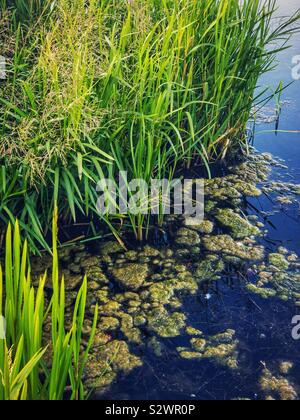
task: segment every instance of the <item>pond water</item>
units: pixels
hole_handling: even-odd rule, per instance
[[[274,286],[281,293],[270,293],[268,298],[246,286],[252,281],[256,283],[258,273],[265,270],[265,266],[249,261],[246,265],[228,261],[217,281],[200,282],[197,292],[180,294],[178,313],[184,314],[185,318],[180,334],[161,332],[156,323],[152,328],[140,328],[143,343],[125,338],[128,344],[124,357],[129,360],[131,356],[137,357],[136,366],[125,370],[119,362],[119,370],[113,369],[112,381],[103,381],[107,386],[96,391],[95,398],[112,399],[251,399],[296,399],[300,394],[300,342],[292,338],[291,319],[300,312],[295,303],[300,296],[297,284],[291,283],[291,289],[295,292],[291,299],[288,289],[290,278],[296,274],[295,280],[299,282],[299,259],[290,273],[286,273]],[[255,146],[262,153],[269,153],[283,160],[273,164],[268,183],[259,183],[265,193],[257,197],[248,198],[243,209],[244,214],[258,217],[260,223],[264,223],[268,230],[267,235],[259,240],[267,254],[277,252],[282,246],[292,252],[289,259],[293,262],[293,253],[300,255],[300,211],[299,200],[285,183],[300,184],[300,81],[295,81],[282,95],[283,106],[277,133],[274,123],[261,123],[256,127]],[[281,79],[286,85],[292,81],[292,57],[300,54],[300,36],[295,36],[291,42],[293,46],[290,50],[282,52],[278,58],[280,63],[277,69],[262,79],[261,84],[276,88]],[[297,0],[280,0],[278,16],[291,14],[299,5]],[[174,245],[172,261],[184,264],[194,273],[196,261],[185,257],[183,263],[178,250]],[[170,318],[175,310],[165,305]],[[113,332],[110,337],[120,339],[120,332]],[[275,105],[269,103],[264,112],[268,113]],[[273,280],[278,275],[267,268]],[[158,305],[150,303],[149,312]],[[167,258],[161,254],[157,259]],[[284,183],[275,185],[272,181]],[[151,268],[151,274],[158,272]],[[219,234],[224,232],[218,227]],[[161,269],[167,270],[163,265]]]
[[[66,299],[70,307],[74,301],[75,292],[83,273],[87,272],[89,280],[89,307],[91,311],[96,301],[100,304],[100,317],[95,345],[85,372],[87,384],[97,388],[93,395],[95,399],[127,400],[150,399],[188,400],[269,399],[298,399],[300,395],[300,342],[292,338],[292,318],[299,313],[300,289],[300,155],[300,133],[286,133],[300,130],[300,81],[296,82],[282,94],[283,106],[278,130],[275,134],[275,123],[261,123],[256,127],[255,146],[263,155],[254,153],[249,162],[231,170],[227,176],[206,182],[206,223],[192,230],[173,219],[166,229],[171,239],[170,246],[163,248],[146,247],[125,252],[113,243],[100,244],[89,249],[66,250],[62,256],[62,268],[65,272],[70,293]],[[279,68],[260,81],[276,88],[280,80],[291,83],[292,56],[300,54],[300,36],[292,40],[293,48],[279,55]],[[277,16],[289,14],[298,7],[298,0],[281,0]],[[263,111],[267,114],[275,107],[269,104]],[[86,331],[88,337],[90,322]]]
[[[285,160],[286,164],[289,168],[289,172],[288,177],[291,182],[300,183],[300,177],[300,80],[296,81],[292,80],[292,58],[296,56],[300,56],[300,35],[295,35],[289,45],[293,45],[290,49],[280,54],[278,58],[279,64],[277,69],[262,79],[262,85],[269,85],[274,89],[278,85],[278,81],[282,80],[286,86],[293,82],[291,86],[284,91],[282,100],[287,101],[283,107],[279,125],[279,133],[274,133],[275,125],[263,124],[258,127],[255,142],[256,147],[261,151],[268,152]],[[270,232],[272,239],[280,240],[290,244],[296,252],[300,252],[300,224],[297,216],[299,208],[297,203],[271,218],[277,229]],[[279,0],[279,5],[278,16],[288,15],[297,10],[300,6],[298,0]],[[279,172],[273,173],[273,179],[286,179],[286,175]],[[271,207],[267,199],[261,205]],[[295,133],[288,133],[284,131],[290,131]]]

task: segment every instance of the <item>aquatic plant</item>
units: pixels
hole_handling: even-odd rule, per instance
[[[27,242],[22,247],[18,222],[16,224],[13,236],[10,224],[6,236],[5,277],[5,285],[3,289],[3,275],[0,267],[0,314],[5,315],[6,325],[6,340],[0,340],[0,399],[35,399],[60,400],[66,397],[66,386],[69,385],[71,389],[70,399],[82,399],[86,397],[82,382],[83,373],[90,348],[93,342],[96,328],[98,309],[96,305],[94,318],[89,341],[84,352],[82,354],[82,333],[85,314],[87,287],[87,278],[84,279],[77,296],[69,332],[65,326],[65,288],[64,279],[59,281],[58,269],[57,240],[57,217],[55,214],[53,222],[53,258],[52,281],[53,292],[48,308],[45,303],[45,289],[46,273],[40,280],[37,289],[32,286],[30,269],[27,265]],[[51,316],[51,333],[49,338],[45,331],[45,321]]]
[[[13,357],[13,347],[9,351],[6,343],[4,340],[0,345],[0,400],[27,400],[28,396],[28,378],[32,373],[36,366],[44,355],[46,350],[40,350],[21,370],[22,355],[24,343],[23,336],[19,342],[16,350],[14,360]]]
[[[31,248],[48,247],[44,239],[48,232],[55,202],[58,202],[60,220],[66,224],[88,217],[91,222],[89,233],[99,235],[99,219],[104,220],[119,239],[121,227],[130,225],[137,239],[147,238],[151,221],[152,202],[145,204],[147,212],[124,215],[119,208],[114,216],[98,214],[96,184],[105,178],[115,179],[119,171],[128,171],[128,182],[133,179],[142,179],[148,183],[153,178],[172,179],[176,170],[199,162],[209,170],[210,162],[224,158],[229,153],[239,153],[241,144],[247,144],[246,127],[253,104],[262,101],[263,92],[254,97],[258,78],[273,67],[275,55],[284,47],[289,37],[296,29],[291,25],[299,20],[299,12],[273,29],[271,24],[277,3],[272,0],[255,0],[240,2],[236,0],[176,0],[171,2],[152,0],[107,0],[96,2],[58,0],[51,3],[52,13],[26,22],[26,28],[13,20],[1,36],[5,42],[13,38],[13,49],[7,61],[7,81],[0,81],[0,215],[3,228],[17,216]],[[22,14],[34,9],[37,17],[45,1],[26,2],[20,1],[13,3]],[[157,222],[162,224],[164,203],[161,199],[156,205],[158,209]],[[107,191],[107,201],[115,203],[122,193],[118,190],[116,195]],[[2,9],[11,5],[1,1]],[[128,187],[129,199],[134,195]]]

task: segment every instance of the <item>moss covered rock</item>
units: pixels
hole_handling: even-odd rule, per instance
[[[110,271],[112,275],[119,286],[126,290],[132,290],[134,291],[139,290],[146,280],[149,273],[149,268],[147,264],[128,263],[119,268],[115,268]]]

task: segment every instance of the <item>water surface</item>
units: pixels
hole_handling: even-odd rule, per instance
[[[184,297],[183,311],[187,318],[187,324],[203,332],[206,338],[230,329],[235,331],[238,342],[238,369],[231,369],[213,360],[185,360],[180,357],[176,348],[188,346],[190,338],[185,333],[175,338],[159,339],[164,347],[160,358],[151,350],[140,350],[139,346],[129,345],[130,351],[142,359],[142,366],[125,375],[121,373],[107,390],[96,393],[95,398],[115,399],[198,399],[223,400],[244,398],[249,399],[264,399],[269,395],[261,389],[262,375],[267,367],[278,378],[288,378],[300,396],[300,342],[293,340],[291,333],[291,319],[300,311],[292,300],[286,302],[276,298],[265,299],[247,291],[242,276],[236,269],[232,271],[227,269],[220,282],[201,286],[197,295]],[[300,185],[300,81],[296,81],[282,93],[283,106],[279,126],[275,132],[276,124],[260,124],[256,127],[255,146],[261,152],[267,152],[284,160],[288,168],[276,167],[272,170],[271,179]],[[260,197],[248,199],[247,214],[256,214],[268,227],[268,235],[261,241],[268,251],[272,252],[283,246],[300,255],[300,211],[299,202],[294,199],[292,205],[282,205],[277,202],[274,195],[266,194]],[[279,68],[261,79],[260,84],[270,86],[270,91],[276,89],[280,80],[288,85],[292,80],[292,57],[300,54],[300,36],[298,35],[291,40],[292,48],[279,54]],[[278,17],[291,14],[299,5],[298,0],[279,0]],[[289,362],[294,366],[286,377],[278,370],[281,362]],[[275,106],[271,103],[269,109]]]

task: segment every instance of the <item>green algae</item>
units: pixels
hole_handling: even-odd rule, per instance
[[[202,355],[201,353],[190,351],[182,351],[178,354],[180,354],[181,358],[189,360],[200,359],[201,359]]]
[[[84,268],[84,272],[87,276],[89,282],[93,281],[98,283],[100,285],[105,285],[109,284],[109,280],[102,270],[99,266],[90,266],[86,268]]]
[[[178,347],[177,350],[180,356],[185,359],[196,359],[201,360],[210,359],[219,364],[234,370],[238,369],[238,342],[235,338],[235,331],[231,330],[224,331],[225,332],[212,336],[197,338],[192,338],[190,341],[190,348],[186,347]]]
[[[190,326],[189,325],[186,329],[186,333],[191,336],[202,336],[203,334],[203,332],[197,329]]]
[[[234,339],[236,333],[234,330],[228,329],[228,330],[222,333],[216,334],[218,335],[212,336],[210,338],[210,343],[215,344],[231,344]]]
[[[201,241],[200,237],[197,232],[192,229],[186,228],[181,228],[177,233],[176,244],[179,246],[189,247],[191,246],[198,245],[202,242]]]
[[[282,300],[286,301],[290,299],[298,299],[300,295],[300,276],[298,264],[298,256],[282,247],[278,249],[278,253],[270,254],[267,262],[260,265],[256,268],[258,279],[257,285],[248,286],[255,293],[261,294],[264,298],[276,296]]]
[[[163,350],[164,348],[162,344],[157,338],[153,336],[148,341],[148,346],[153,352],[157,357],[162,357],[163,355]]]
[[[288,261],[286,259],[282,254],[278,254],[274,253],[269,255],[269,263],[280,270],[282,270],[283,271],[288,269],[290,265]]]
[[[236,183],[235,182],[235,187],[239,192],[245,196],[252,197],[259,197],[262,195],[262,191],[256,187],[256,186],[251,183],[249,183],[240,181]]]
[[[114,268],[110,271],[114,279],[120,286],[126,290],[132,290],[134,291],[139,290],[146,280],[149,273],[149,268],[147,264],[129,263],[123,265],[123,266],[119,268]]]
[[[112,371],[107,371],[107,368],[100,373],[99,372],[99,376],[93,377],[91,376],[91,372],[95,369],[100,367],[96,364],[92,366],[92,362],[88,362],[90,369],[86,370],[86,374],[88,379],[85,382],[87,389],[93,389],[91,390],[100,389],[105,393],[105,389],[109,387],[114,381],[117,377],[116,373]]]
[[[139,258],[152,258],[159,257],[160,255],[160,251],[155,248],[148,245],[147,244],[139,254]]]
[[[257,287],[256,285],[252,284],[248,284],[246,287],[249,292],[256,294],[260,296],[265,299],[276,297],[277,293],[276,290],[269,288],[265,288]]]
[[[113,371],[109,360],[105,359],[107,358],[102,359],[94,353],[89,355],[87,363],[85,369],[84,374],[86,378],[85,381],[87,388],[95,389],[100,388],[104,391],[108,386],[110,386],[117,376],[117,373]]]
[[[257,227],[252,225],[248,220],[236,213],[231,209],[219,209],[215,217],[220,224],[224,227],[229,228],[234,239],[244,239],[248,237],[255,236],[260,236],[260,231]]]
[[[159,284],[155,284],[149,288],[150,296],[150,300],[154,302],[168,303],[168,302],[174,295],[174,291],[172,287],[168,287],[163,283],[157,283]]]
[[[198,224],[189,225],[189,227],[201,234],[210,234],[213,232],[214,228],[214,224],[212,221],[208,220],[205,220]],[[186,224],[188,223],[186,222],[185,222]]]
[[[175,312],[170,314],[166,309],[161,307],[153,310],[149,313],[147,317],[148,321],[148,326],[149,330],[154,332],[161,337],[165,338],[169,338],[176,337],[180,335],[182,330],[185,326],[186,317],[183,313]]]
[[[213,212],[212,211],[217,207],[217,202],[216,202],[212,200],[207,200],[205,203],[205,214],[209,214]]]
[[[136,315],[134,318],[133,323],[135,327],[142,327],[146,325],[147,323],[147,318],[145,316],[141,315]]]
[[[110,335],[107,333],[100,330],[98,330],[95,335],[94,344],[94,348],[101,348],[108,343],[111,339]]]
[[[108,241],[110,242],[102,243],[100,249],[100,254],[103,256],[105,256],[119,253],[124,251],[120,244],[116,241]]]
[[[103,305],[108,303],[110,299],[109,298],[109,292],[110,291],[101,289],[95,292],[94,290],[93,294],[95,297],[98,303]]]
[[[124,312],[120,312],[118,315],[121,320],[121,326],[120,330],[127,339],[128,341],[136,344],[140,344],[142,343],[142,339],[140,330],[134,326],[134,321],[133,317],[129,314]]]
[[[100,352],[97,353],[97,358],[103,360],[105,364],[109,364],[114,372],[118,372],[121,371],[125,373],[129,373],[136,368],[142,366],[142,360],[137,356],[132,354],[129,349],[128,345],[125,341],[117,340],[112,340],[107,345],[102,347]]]
[[[99,267],[100,269],[101,260],[102,259],[97,256],[89,256],[85,254],[82,256],[85,258],[81,259],[80,260],[80,265],[82,269],[87,269],[91,267]]]
[[[290,383],[288,379],[282,376],[278,375],[273,375],[269,369],[265,368],[261,377],[260,382],[260,386],[262,391],[267,395],[267,399],[274,399],[274,400],[278,399],[284,401],[294,401],[298,399],[298,395],[292,383]]]
[[[103,305],[101,305],[98,312],[105,316],[106,315],[112,316],[118,314],[121,308],[121,304],[115,301],[111,300],[108,301],[108,302]]]
[[[279,370],[282,375],[286,375],[290,373],[290,371],[294,368],[294,364],[293,363],[288,361],[283,361],[285,362],[281,362],[279,366]]]
[[[198,281],[208,281],[219,280],[221,274],[225,268],[225,265],[223,261],[218,257],[214,255],[208,255],[203,261],[195,265],[195,277],[196,277]]]
[[[211,337],[207,340],[208,344],[203,354],[203,358],[207,358],[212,359],[218,363],[222,365],[226,366],[233,370],[238,369],[238,342],[235,338],[235,330],[228,330]]]
[[[221,344],[221,345],[214,347],[208,347],[202,356],[204,358],[213,359],[219,363],[220,364],[229,367],[230,369],[234,369],[234,370],[238,368],[237,357],[237,348],[236,344]]]
[[[181,358],[202,361],[208,359],[216,363],[234,370],[238,368],[238,342],[235,338],[235,331],[229,330],[213,336],[208,336],[197,329],[189,326],[182,308],[184,296],[199,294],[199,283],[206,281],[218,281],[223,275],[229,263],[231,269],[244,274],[249,263],[253,265],[258,284],[247,284],[247,290],[267,298],[275,297],[300,299],[300,276],[286,269],[296,270],[298,262],[297,255],[279,249],[277,254],[270,255],[269,261],[265,263],[265,250],[251,237],[260,235],[260,230],[264,225],[258,221],[258,217],[244,218],[241,210],[231,210],[235,206],[242,206],[243,195],[258,197],[262,192],[254,186],[267,176],[268,172],[259,161],[255,159],[249,163],[235,168],[235,174],[205,182],[207,196],[205,221],[199,225],[189,226],[182,220],[182,226],[171,235],[175,243],[172,248],[160,249],[148,246],[125,252],[115,241],[101,245],[99,255],[93,257],[82,249],[75,258],[69,250],[66,254],[66,264],[73,258],[75,266],[70,268],[87,274],[89,282],[89,302],[91,311],[97,301],[100,305],[99,310],[100,317],[91,361],[87,371],[87,381],[91,387],[104,388],[110,385],[118,376],[120,372],[128,373],[137,367],[142,366],[142,361],[137,355],[148,347],[157,357],[161,357],[166,350],[163,344],[163,339],[177,337],[186,334],[187,346],[177,349]],[[78,287],[74,278],[69,282],[70,286],[67,299],[70,306],[74,303],[74,296],[70,293]],[[75,275],[69,270],[65,270],[66,279]],[[231,233],[217,235],[219,228]],[[84,332],[88,336],[92,328],[89,324]],[[121,340],[112,340],[116,337]]]
[[[191,346],[196,352],[203,353],[205,349],[207,344],[206,340],[202,338],[194,338],[190,340]]]
[[[114,331],[119,328],[120,324],[119,320],[117,318],[111,317],[102,317],[98,325],[98,328],[103,331]]]
[[[218,235],[216,236],[208,236],[203,239],[203,243],[206,250],[212,252],[225,254],[237,257],[244,260],[261,261],[263,260],[265,255],[264,248],[260,246],[248,246],[241,242],[236,242],[231,236],[227,235]]]
[[[280,196],[276,198],[276,202],[277,202],[283,205],[289,205],[293,204],[293,198],[290,196]]]

